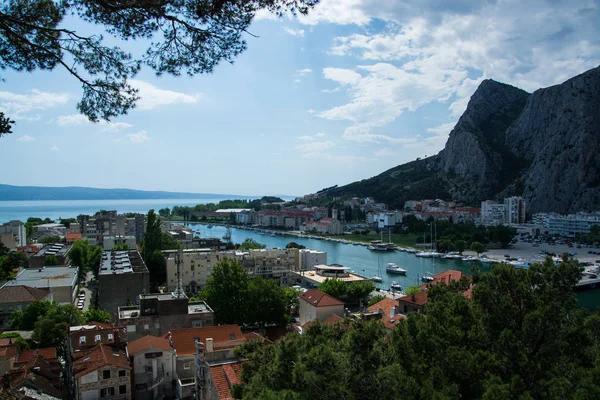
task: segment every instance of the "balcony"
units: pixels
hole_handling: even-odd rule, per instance
[[[152,390],[158,386],[159,385],[163,383],[165,378],[164,369],[161,365],[158,369],[158,373],[156,377],[151,380],[148,384],[147,390]]]

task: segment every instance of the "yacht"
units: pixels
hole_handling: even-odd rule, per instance
[[[380,277],[376,275],[370,278],[371,281],[380,283],[381,282],[384,280]]]
[[[206,228],[210,228],[209,229],[214,227],[212,226],[214,225],[210,224],[206,226],[208,227]]]
[[[394,281],[392,281],[391,285],[391,289],[394,290],[394,289],[396,290],[400,290],[402,289],[400,284],[398,282]]]
[[[431,275],[425,275],[422,277],[422,281],[427,283],[432,282],[436,279]]]
[[[463,258],[463,261],[480,261],[480,259],[476,257],[470,256],[468,256]]]
[[[391,274],[406,275],[408,271],[398,266],[394,263],[388,263],[386,267],[386,272]]]

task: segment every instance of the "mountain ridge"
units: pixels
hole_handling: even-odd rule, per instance
[[[390,169],[374,177],[329,190],[325,194],[333,196],[372,196],[399,209],[409,199],[438,198],[474,205],[484,200],[500,200],[503,196],[522,195],[526,198],[529,214],[542,211],[566,213],[600,208],[600,67],[596,67],[559,84],[528,93],[516,87],[489,79],[483,81],[472,96],[465,111],[451,131],[445,147],[437,155],[409,162]]]
[[[97,188],[76,186],[56,187],[34,186],[20,186],[0,184],[0,200],[22,201],[33,200],[125,200],[130,199],[134,200],[155,199],[199,199],[230,198],[247,199],[256,198],[261,196],[249,196],[225,194],[152,191],[121,188]]]

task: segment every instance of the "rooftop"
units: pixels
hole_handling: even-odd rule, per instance
[[[211,375],[216,389],[219,400],[232,400],[233,398],[231,391],[232,385],[242,383],[240,376],[242,366],[242,362],[236,362],[211,366],[210,367]]]
[[[92,321],[85,325],[71,326],[69,328],[69,332],[89,331],[92,330],[115,329],[116,327],[114,324],[110,323],[96,322]]]
[[[35,255],[35,257],[45,257],[49,255],[54,255],[57,257],[64,257],[68,253],[72,246],[73,245],[67,245],[58,243],[56,244],[49,244],[45,246],[39,251]]]
[[[157,337],[148,335],[143,337],[136,340],[132,341],[127,344],[127,351],[129,355],[134,355],[146,350],[152,349],[156,349],[168,351],[173,351],[173,349],[170,345],[168,339],[161,337]]]
[[[398,321],[402,319],[406,319],[406,316],[396,313],[396,308],[398,305],[398,301],[390,298],[386,298],[368,308],[368,312],[380,312],[382,315],[381,319],[384,324],[388,329],[392,329],[396,325]],[[392,309],[394,310],[392,315]]]
[[[72,268],[64,266],[54,266],[50,267],[45,267],[38,269],[32,268],[23,270],[17,275],[15,279],[7,282],[2,288],[13,286],[19,286],[23,285],[38,288],[69,286],[73,286],[75,284],[77,277],[77,268]]]
[[[195,354],[195,340],[197,337],[201,343],[206,344],[206,338],[213,338],[213,345],[215,350],[227,349],[235,347],[245,342],[247,340],[238,325],[224,325],[220,326],[216,326],[197,328],[175,329],[163,336],[168,339],[177,352],[178,356],[189,356]]]
[[[303,277],[313,282],[317,285],[323,283],[327,279],[333,276],[328,276],[318,275],[315,271],[307,270],[308,271],[291,272]],[[347,276],[339,277],[335,278],[345,282],[349,282],[362,281],[367,280],[366,278],[349,272]]]
[[[300,299],[316,307],[336,306],[345,304],[341,301],[317,289],[312,289],[307,291],[300,295]]]
[[[341,317],[336,314],[331,314],[330,316],[325,319],[322,323],[327,325],[334,326],[339,322],[345,321],[343,320],[345,319]],[[302,330],[304,331],[310,327],[316,320],[306,322],[303,326],[302,324]]]
[[[99,275],[121,274],[132,273],[148,273],[148,270],[137,249],[132,251],[107,251],[103,252],[100,268]]]
[[[0,304],[6,303],[25,302],[32,302],[42,300],[50,294],[50,290],[47,288],[38,288],[27,286],[21,285],[19,286],[9,286],[0,288]]]
[[[125,353],[121,351],[116,351],[109,347],[102,344],[100,344],[90,349],[78,351],[72,353],[73,363],[73,368],[77,379],[106,365],[110,365],[116,367],[130,370],[131,368]]]

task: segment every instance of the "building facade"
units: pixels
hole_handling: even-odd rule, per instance
[[[12,313],[18,310],[23,310],[31,303],[37,301],[53,301],[53,296],[51,290],[48,288],[37,288],[22,285],[18,286],[8,286],[0,288],[0,328],[7,329],[10,322]]]
[[[299,270],[309,270],[313,269],[317,265],[322,265],[327,264],[327,254],[326,252],[308,249],[299,249]]]
[[[9,250],[15,250],[19,247],[27,245],[26,229],[24,225],[21,221],[17,220],[13,220],[0,225],[0,239],[5,246],[9,248]]]
[[[488,200],[481,203],[481,221],[482,225],[487,226],[495,226],[504,224],[505,216],[505,205],[492,201]]]
[[[316,320],[323,321],[333,314],[343,317],[344,315],[344,304],[343,302],[316,289],[311,289],[300,295],[299,302],[299,322],[301,326],[310,321]]]
[[[52,294],[52,300],[62,304],[73,304],[78,291],[78,272],[77,268],[55,266],[53,267],[44,267],[37,269],[30,268],[21,270],[14,280],[8,281],[1,288],[16,286],[27,286],[40,289],[49,289]]]
[[[175,386],[175,367],[176,355],[174,350],[166,338],[147,335],[131,342],[127,343],[127,354],[133,367],[133,385],[136,400],[153,400],[164,396],[172,398],[174,393],[172,388]]]
[[[526,201],[523,197],[516,196],[504,198],[504,210],[505,214],[504,219],[504,224],[509,225],[522,224],[526,222]]]

